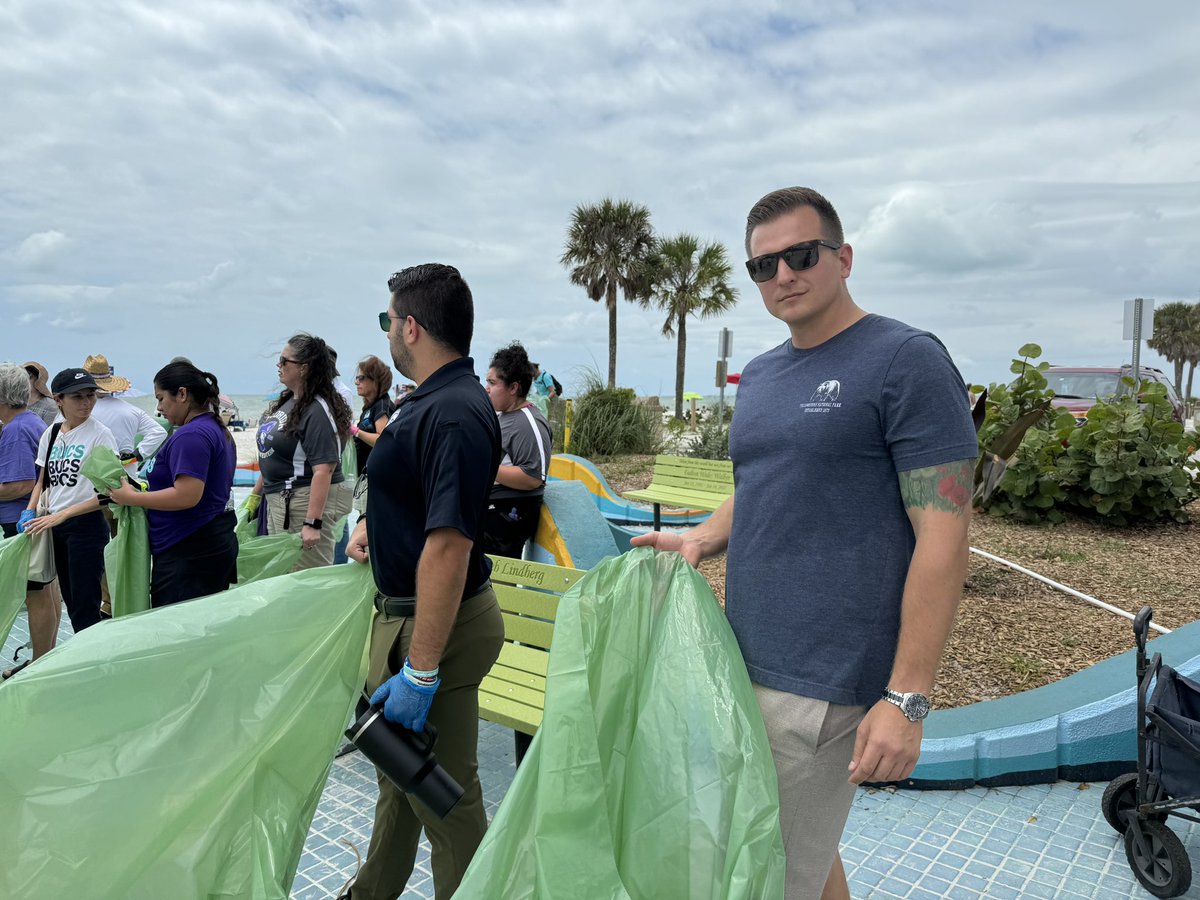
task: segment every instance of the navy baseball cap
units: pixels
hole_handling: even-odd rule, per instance
[[[51,384],[51,392],[56,395],[73,393],[89,389],[96,390],[98,386],[92,375],[82,368],[70,368],[59,372],[54,378]]]

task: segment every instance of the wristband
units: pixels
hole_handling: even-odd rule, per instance
[[[323,521],[321,518],[316,518],[312,519],[305,519],[302,525],[313,528],[319,531],[322,529]]]
[[[436,667],[432,670],[416,670],[412,667],[408,658],[406,656],[402,671],[404,675],[409,681],[422,686],[427,686],[437,681],[440,667]]]

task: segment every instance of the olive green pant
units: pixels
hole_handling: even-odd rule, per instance
[[[487,827],[482,791],[477,769],[478,718],[478,687],[500,653],[505,626],[491,586],[463,602],[439,665],[441,682],[427,719],[438,731],[435,753],[438,761],[466,792],[445,819],[439,819],[418,800],[402,792],[379,772],[379,796],[367,859],[353,883],[352,900],[395,900],[404,890],[413,869],[422,829],[429,838],[436,900],[450,898],[456,890]],[[369,694],[402,668],[409,647],[414,620],[407,617],[389,617],[377,611],[373,625],[366,687]]]

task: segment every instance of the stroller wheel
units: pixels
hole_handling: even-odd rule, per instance
[[[1130,821],[1125,834],[1125,846],[1128,862],[1135,876],[1145,889],[1156,897],[1165,898],[1177,897],[1187,891],[1191,882],[1191,866],[1183,844],[1170,828],[1160,822],[1134,819]]]
[[[1102,811],[1105,819],[1111,827],[1119,833],[1124,834],[1128,826],[1129,821],[1136,817],[1137,799],[1137,773],[1126,773],[1112,780],[1104,791],[1101,803]],[[1153,821],[1162,822],[1167,818],[1167,813],[1152,813],[1145,817]]]

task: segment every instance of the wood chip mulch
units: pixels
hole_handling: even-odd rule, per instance
[[[999,564],[972,553],[962,605],[943,657],[932,699],[935,707],[948,708],[999,697],[1052,682],[1134,646],[1130,621],[1094,607]],[[1200,619],[1200,504],[1193,503],[1186,524],[1114,527],[1077,517],[1059,525],[1029,526],[976,513],[972,523],[971,546],[1008,560],[1133,614],[1146,604],[1155,608],[1154,621],[1171,629]],[[643,488],[651,482],[653,456],[627,456],[596,463],[616,492]],[[700,568],[723,606],[725,555],[705,561]],[[1135,681],[1130,665],[1130,686]]]

